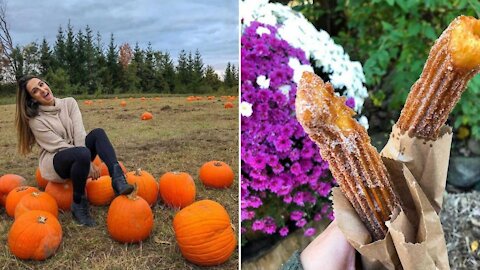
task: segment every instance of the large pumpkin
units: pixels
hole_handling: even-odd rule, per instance
[[[46,211],[52,214],[56,217],[58,217],[58,208],[57,203],[53,197],[45,192],[41,192],[35,191],[22,197],[22,199],[18,203],[15,209],[15,219],[19,218],[20,216],[29,211],[34,210],[39,210]]]
[[[216,202],[209,200],[203,200],[194,203],[184,208],[176,214],[173,221],[173,225],[177,242],[183,256],[189,261],[195,264],[203,266],[213,266],[223,263],[229,259],[236,247],[236,239],[229,216],[223,206]]]
[[[126,175],[127,182],[132,185],[137,185],[138,190],[137,195],[145,199],[150,206],[154,205],[157,200],[158,196],[158,184],[153,176],[149,173],[140,169],[135,170],[137,171],[128,172]]]
[[[160,177],[159,182],[159,194],[165,204],[174,207],[182,208],[189,205],[195,201],[195,197],[196,191],[195,184],[192,178],[188,173],[182,172],[168,172]]]
[[[48,212],[37,210],[33,210],[25,213],[16,219],[10,229],[8,236],[8,245],[11,253],[21,259],[44,260],[54,254],[61,243],[62,237],[62,229],[59,222],[55,216]]]
[[[15,213],[15,210],[20,200],[25,196],[33,192],[37,192],[39,191],[37,188],[28,186],[22,186],[16,188],[9,193],[6,199],[5,207],[7,213],[10,217],[14,217]]]
[[[14,174],[6,174],[0,177],[0,205],[5,206],[6,200],[6,198],[10,191],[11,191],[17,187],[24,185],[26,181],[24,177]]]
[[[107,215],[107,229],[111,237],[115,240],[124,243],[133,243],[142,241],[149,236],[153,227],[153,213],[148,203],[134,191],[130,194],[117,196],[110,205]]]
[[[86,185],[87,197],[90,203],[97,206],[107,205],[114,199],[115,195],[112,185],[111,176],[102,176],[97,179],[88,179]]]
[[[58,207],[64,211],[70,211],[72,202],[73,202],[73,187],[71,179],[66,181],[62,183],[52,182],[48,183],[46,189],[45,187],[45,192],[51,195],[57,202]]]
[[[205,186],[216,188],[226,188],[231,186],[233,182],[234,178],[234,173],[229,165],[221,161],[211,161],[202,165],[200,169],[199,174],[200,179]]]
[[[37,167],[35,174],[35,178],[38,185],[41,189],[45,189],[49,181],[43,178],[41,175],[40,169]]]

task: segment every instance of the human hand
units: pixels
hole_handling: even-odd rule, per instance
[[[347,241],[334,220],[329,226],[302,251],[300,258],[302,265],[305,270],[314,269],[322,269],[331,270],[342,269],[355,270],[355,250]]]
[[[90,177],[95,180],[99,178],[101,176],[101,172],[99,167],[97,167],[92,161],[91,163],[89,177]]]

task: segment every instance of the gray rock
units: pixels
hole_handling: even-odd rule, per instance
[[[455,156],[451,156],[449,164],[449,168],[447,178],[447,182],[454,186],[464,188],[471,188],[480,182],[480,157],[473,157]]]
[[[472,138],[471,137],[468,141],[468,147],[470,151],[476,155],[480,155],[480,141]]]

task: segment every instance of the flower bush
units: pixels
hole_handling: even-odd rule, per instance
[[[327,162],[322,159],[316,146],[305,133],[295,117],[295,104],[296,88],[303,71],[313,71],[314,67],[321,69],[338,92],[347,96],[346,104],[360,112],[367,90],[363,87],[364,76],[360,63],[350,62],[340,46],[334,44],[325,32],[318,37],[317,31],[311,31],[308,21],[287,7],[277,4],[269,4],[265,1],[251,2],[241,2],[242,23],[241,52],[241,98],[240,111],[242,116],[241,135],[241,214],[243,245],[249,240],[249,235],[257,233],[270,235],[275,234],[286,237],[294,228],[303,228],[305,237],[315,235],[315,229],[307,226],[310,221],[325,218],[333,219],[329,197],[331,189],[335,182],[330,175]],[[301,29],[310,29],[308,35],[303,30],[297,38],[292,34],[287,22],[291,22]],[[362,124],[368,125],[365,116]],[[249,9],[252,5],[257,8]]]

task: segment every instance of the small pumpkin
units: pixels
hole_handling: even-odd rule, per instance
[[[199,172],[199,177],[202,182],[205,186],[216,188],[227,188],[231,186],[233,182],[234,178],[234,174],[230,166],[224,162],[220,161],[210,161],[202,165]]]
[[[126,107],[127,104],[126,101],[122,100],[120,103],[121,108],[122,107]]]
[[[137,195],[136,190],[128,195],[120,195],[115,198],[110,205],[107,215],[107,229],[110,235],[113,239],[122,243],[134,243],[142,241],[147,238],[148,238],[151,233],[153,226],[153,213],[148,203],[141,197]]]
[[[102,176],[97,179],[88,179],[86,185],[87,197],[90,203],[97,206],[107,205],[114,199],[115,195],[112,185],[111,177],[107,175],[108,176]]]
[[[138,189],[137,194],[144,199],[145,199],[150,206],[154,205],[157,200],[158,196],[158,184],[155,179],[151,174],[146,171],[142,171],[140,168],[135,171],[131,171],[126,174],[126,179],[128,183],[132,185],[136,185]]]
[[[11,226],[8,236],[8,245],[11,253],[21,259],[44,260],[53,255],[60,245],[62,238],[62,229],[60,224],[56,217],[49,212],[37,210],[33,210],[25,213],[17,218]]]
[[[150,112],[144,112],[143,114],[142,112],[141,119],[142,120],[150,120],[154,117],[153,116]]]
[[[37,167],[36,171],[35,176],[36,181],[40,189],[45,189],[49,181],[43,178],[41,175],[40,169]]]
[[[5,206],[6,200],[6,198],[10,191],[25,184],[26,180],[21,176],[14,174],[6,174],[0,177],[0,205]]]
[[[56,200],[52,196],[45,192],[39,192],[35,191],[22,197],[22,199],[18,203],[15,209],[15,219],[16,219],[25,213],[32,210],[39,210],[46,211],[52,214],[58,218],[58,206]]]
[[[71,179],[66,181],[62,183],[52,182],[48,183],[46,189],[45,187],[45,192],[51,195],[56,201],[59,209],[61,209],[64,211],[70,211],[71,205],[73,201],[73,187]]]
[[[194,203],[180,210],[174,217],[173,224],[176,240],[182,254],[188,261],[201,266],[212,266],[221,264],[229,259],[236,247],[236,240],[230,218],[223,206],[216,202],[209,200],[202,200]]]
[[[232,103],[231,102],[227,102],[224,104],[224,108],[233,108],[234,107]]]
[[[188,173],[182,172],[168,172],[160,177],[159,182],[159,194],[162,199],[164,203],[172,207],[182,208],[189,205],[195,201],[195,197],[196,189],[195,184],[192,178]]]
[[[5,206],[7,214],[11,217],[14,217],[15,213],[15,210],[20,200],[25,196],[33,192],[40,192],[37,188],[29,186],[22,186],[16,188],[9,193],[6,200]]]

